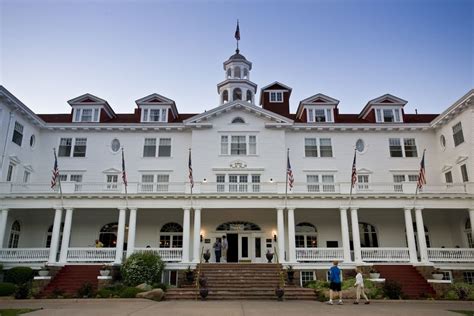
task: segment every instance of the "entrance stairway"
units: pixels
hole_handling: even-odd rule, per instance
[[[425,297],[430,295],[434,297],[436,293],[434,290],[422,275],[418,272],[416,268],[410,265],[374,265],[374,268],[381,274],[381,278],[385,278],[387,280],[391,280],[395,281],[400,284],[403,292],[406,295],[411,299],[417,299],[421,297]]]
[[[90,283],[95,291],[98,285],[97,279],[101,265],[67,265],[62,268],[55,276],[52,280],[40,293],[40,297],[48,297],[55,294],[55,292],[60,292],[67,296],[77,296],[77,291],[82,287],[84,283]]]
[[[229,263],[219,264],[211,263],[207,264],[201,264],[201,272],[207,279],[209,294],[207,300],[276,300],[275,290],[279,282],[279,278],[278,271],[281,266],[276,264],[236,263]],[[194,285],[184,285],[179,288],[172,288],[167,291],[165,296],[167,300],[190,299],[194,299],[199,298]],[[285,289],[284,299],[289,300],[303,299],[304,300],[314,300],[316,297],[313,290],[286,284]]]

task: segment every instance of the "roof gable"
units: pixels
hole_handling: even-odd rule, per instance
[[[70,105],[71,107],[84,106],[93,106],[97,105],[102,107],[110,118],[113,118],[117,116],[107,101],[89,93],[87,93],[67,101]]]
[[[155,105],[164,106],[170,106],[171,110],[172,113],[175,118],[178,117],[178,111],[176,106],[175,101],[172,100],[161,95],[157,93],[153,93],[149,95],[135,101],[135,102],[139,108],[142,106],[151,106]]]
[[[319,93],[300,101],[296,114],[297,118],[300,118],[303,112],[304,106],[307,105],[317,105],[332,106],[337,107],[340,101],[321,93]]]
[[[370,111],[373,106],[396,106],[403,107],[409,102],[405,100],[390,94],[385,94],[381,96],[371,100],[364,107],[358,117],[365,118]]]

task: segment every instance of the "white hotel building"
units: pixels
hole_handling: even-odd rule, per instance
[[[95,263],[121,263],[127,255],[137,251],[158,250],[170,270],[178,270],[199,262],[201,249],[211,249],[215,239],[227,234],[229,242],[228,262],[266,262],[265,252],[276,249],[280,262],[291,264],[297,269],[327,268],[332,259],[342,260],[344,266],[378,263],[402,263],[462,270],[474,270],[473,226],[474,218],[474,90],[470,91],[440,114],[408,114],[404,108],[408,101],[389,94],[371,99],[357,114],[341,114],[339,100],[319,93],[300,101],[296,113],[290,113],[291,88],[278,81],[263,87],[257,99],[257,85],[250,80],[252,63],[237,51],[224,64],[224,80],[216,86],[221,103],[211,110],[195,114],[180,113],[174,101],[155,93],[138,100],[132,114],[115,113],[112,105],[97,96],[86,94],[68,101],[71,108],[68,114],[36,114],[6,89],[0,86],[0,261],[4,266],[25,265]],[[57,150],[63,197],[49,187],[53,165],[53,147]],[[416,182],[423,150],[426,149],[426,184],[414,201]],[[285,199],[286,156],[288,147],[295,183]],[[350,201],[350,180],[354,146],[357,151],[357,182]],[[121,150],[123,146],[128,179],[128,199],[121,179]],[[195,184],[191,196],[188,174],[188,151],[191,147]],[[95,239],[100,239],[106,247],[94,248]]]

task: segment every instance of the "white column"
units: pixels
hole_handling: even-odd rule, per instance
[[[474,238],[474,207],[473,209],[469,209],[469,216],[471,225],[472,235]],[[1,247],[1,242],[0,245]],[[0,232],[1,234],[1,230]]]
[[[0,215],[0,248],[3,248],[4,241],[5,237],[7,221],[8,217],[8,209],[2,209]]]
[[[59,242],[60,229],[62,217],[62,210],[63,209],[59,208],[55,210],[54,222],[53,225],[52,236],[51,240],[49,257],[48,264],[52,264],[56,263],[56,258],[58,250]]]
[[[409,251],[410,263],[416,263],[417,261],[417,257],[415,240],[414,236],[413,223],[411,211],[411,208],[405,208],[404,210],[404,214],[406,230],[406,235],[408,246]]]
[[[358,263],[362,262],[361,253],[360,237],[359,228],[358,213],[358,209],[356,208],[351,208],[351,218],[352,232],[354,251],[354,260],[357,264]]]
[[[289,247],[288,245],[289,251],[289,262],[292,263],[297,263],[296,259],[295,238],[295,226],[294,213],[294,209],[288,209],[288,237]]]
[[[128,235],[127,248],[127,257],[129,257],[134,251],[135,246],[136,230],[137,210],[136,208],[131,208],[130,211]]]
[[[200,241],[201,221],[201,209],[197,208],[194,211],[194,233],[193,240],[194,244],[193,251],[193,262],[195,263],[199,263],[200,259],[200,247],[201,243]]]
[[[190,210],[189,208],[185,208],[183,214],[183,239],[182,258],[182,262],[187,264],[190,260],[189,251],[190,253]]]
[[[421,261],[422,262],[428,262],[427,248],[425,234],[423,219],[422,214],[422,208],[416,208],[415,211],[416,225],[417,229],[418,243]]]
[[[347,216],[347,208],[341,207],[340,210],[340,221],[341,225],[342,243],[344,259],[344,262],[351,262],[350,243],[349,228]]]
[[[123,254],[124,238],[125,232],[126,210],[125,208],[120,208],[119,211],[119,215],[117,233],[116,250],[115,259],[114,263],[119,264],[122,262]]]
[[[277,227],[278,247],[278,257],[279,263],[281,263],[285,262],[285,234],[284,221],[284,217],[283,208],[278,208],[277,211]]]
[[[64,222],[63,235],[60,253],[60,257],[59,262],[63,264],[67,263],[67,255],[70,242],[71,229],[72,225],[72,221],[73,209],[69,207],[66,211],[65,218]]]

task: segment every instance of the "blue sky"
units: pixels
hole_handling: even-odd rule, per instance
[[[241,53],[254,63],[251,78],[260,88],[274,81],[279,81],[293,88],[290,108],[295,111],[299,101],[317,93],[324,93],[341,101],[339,107],[342,113],[358,113],[369,100],[385,93],[391,93],[408,101],[407,112],[432,113],[441,112],[474,86],[474,0],[421,1],[414,0],[362,1],[172,1],[22,1],[2,0],[1,4],[0,45],[0,83],[37,113],[65,113],[71,111],[66,101],[87,92],[106,99],[118,113],[132,113],[137,99],[155,92],[175,100],[181,113],[198,113],[219,105],[216,84],[224,79],[222,64],[235,50],[234,34],[236,19],[241,21]]]

